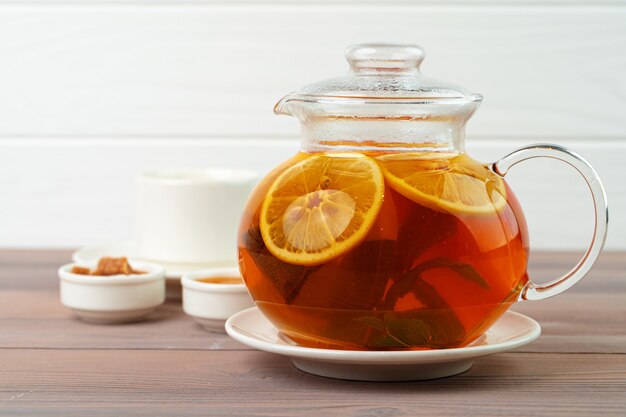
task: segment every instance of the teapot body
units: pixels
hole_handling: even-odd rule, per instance
[[[516,301],[527,282],[528,236],[525,219],[517,199],[501,177],[463,152],[376,150],[338,147],[330,150],[301,152],[272,171],[253,191],[242,218],[238,240],[240,269],[252,296],[261,312],[286,336],[301,346],[359,350],[394,350],[448,348],[464,346],[476,339]]]

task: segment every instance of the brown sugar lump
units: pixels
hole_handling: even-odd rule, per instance
[[[102,257],[99,261],[96,270],[91,274],[94,275],[106,276],[113,275],[121,275],[140,274],[141,272],[133,270],[132,266],[131,266],[126,257],[121,257],[117,258],[113,257]]]
[[[75,265],[75,266],[72,267],[71,272],[71,273],[75,274],[84,275],[91,275],[91,272],[89,268]]]
[[[133,269],[126,257],[103,257],[99,259],[96,269],[92,271],[87,267],[75,265],[71,268],[71,273],[82,275],[103,276],[123,275],[140,274],[144,274],[144,272]]]

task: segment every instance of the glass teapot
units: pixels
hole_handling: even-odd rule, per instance
[[[241,221],[238,244],[240,268],[248,288],[260,311],[287,337],[299,345],[320,348],[374,350],[440,349],[465,346],[483,334],[515,301],[544,299],[570,288],[589,271],[603,247],[607,229],[608,213],[604,189],[594,169],[579,155],[557,145],[533,145],[519,149],[488,166],[472,159],[464,150],[464,126],[483,98],[459,86],[427,78],[419,72],[424,50],[414,45],[365,44],[348,47],[346,56],[351,68],[349,74],[309,85],[279,100],[274,113],[296,116],[303,126],[301,151],[268,174],[251,195]],[[549,157],[567,162],[582,175],[591,189],[595,212],[595,231],[590,246],[581,261],[567,274],[545,285],[534,284],[526,275],[529,250],[527,226],[520,204],[503,177],[514,164],[534,157]]]

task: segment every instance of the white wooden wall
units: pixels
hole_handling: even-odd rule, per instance
[[[468,151],[480,160],[491,161],[519,146],[536,142],[555,142],[579,151],[597,168],[606,185],[612,215],[607,247],[626,250],[626,1],[455,0],[425,1],[294,0],[290,1],[124,0],[0,0],[0,247],[67,247],[130,239],[133,232],[133,177],[136,172],[159,167],[252,166],[264,171],[298,150],[298,122],[271,114],[273,105],[282,95],[306,83],[346,71],[343,50],[348,44],[366,41],[414,42],[422,45],[428,53],[422,70],[429,75],[457,82],[485,95],[484,103],[468,126]],[[572,170],[552,161],[532,161],[510,173],[510,182],[527,212],[533,248],[568,249],[584,247],[591,233],[591,204],[585,186]]]

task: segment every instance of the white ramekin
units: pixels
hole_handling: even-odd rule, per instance
[[[201,278],[222,277],[241,277],[238,268],[211,268],[183,275],[181,279],[183,290],[183,310],[201,325],[210,331],[225,332],[224,327],[225,322],[231,315],[255,305],[244,283],[236,284],[207,283],[196,281]]]
[[[165,271],[163,267],[155,264],[139,262],[131,262],[133,268],[146,273],[140,274],[105,276],[96,276],[75,274],[70,272],[75,263],[65,265],[59,268],[61,303],[72,309],[80,319],[89,322],[107,324],[137,321],[145,317],[165,301]],[[80,266],[94,268],[96,265],[81,264]]]

